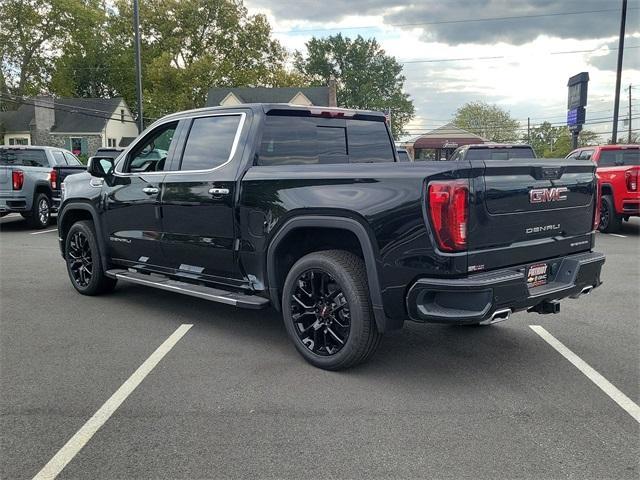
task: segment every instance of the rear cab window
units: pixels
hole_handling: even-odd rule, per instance
[[[468,160],[503,160],[516,159],[535,158],[534,151],[530,148],[522,148],[518,147],[508,148],[471,148],[467,151],[466,158]]]
[[[640,149],[638,148],[628,149],[619,149],[613,150],[611,149],[601,150],[598,162],[598,167],[605,167],[624,166],[631,165],[635,166],[640,165]]]
[[[266,116],[258,157],[256,164],[261,166],[327,164],[395,162],[394,152],[395,148],[383,121],[305,116],[279,115]]]
[[[15,149],[8,148],[4,149],[0,149],[0,165],[7,166],[43,167],[48,167],[49,163],[45,151],[40,149]]]

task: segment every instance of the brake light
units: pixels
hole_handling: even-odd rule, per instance
[[[21,190],[23,186],[24,180],[24,172],[20,170],[13,170],[12,173],[12,182],[13,190]]]
[[[638,183],[639,169],[630,169],[625,172],[625,178],[627,190],[633,192],[638,191]]]
[[[595,202],[593,222],[593,230],[597,230],[599,225],[600,218],[601,198],[601,189],[600,184],[598,178],[596,178],[596,191]]]
[[[458,251],[465,250],[467,246],[467,229],[469,202],[469,185],[467,180],[454,180],[452,181],[435,181],[430,183],[428,187],[428,210],[432,226],[440,249],[446,251]]]
[[[49,177],[50,184],[52,189],[57,189],[57,178],[58,174],[56,170],[55,169],[50,172]]]

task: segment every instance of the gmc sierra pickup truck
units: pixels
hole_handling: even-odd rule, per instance
[[[507,319],[512,312],[558,313],[560,299],[581,296],[599,285],[604,256],[593,251],[598,207],[594,164],[572,160],[525,160],[469,162],[398,162],[393,141],[382,113],[274,104],[260,104],[201,109],[173,114],[154,123],[115,160],[93,157],[87,172],[67,178],[58,225],[60,246],[72,285],[82,294],[93,295],[112,290],[118,279],[244,308],[272,307],[282,312],[286,329],[300,355],[317,367],[338,371],[370,358],[384,333],[401,327],[405,321],[484,325]]]
[[[638,180],[640,176],[640,145],[628,144],[630,145],[608,145],[584,147],[571,152],[567,157],[584,161],[590,161],[595,163],[597,167],[597,173],[601,196],[601,210],[599,226],[599,230],[606,233],[615,233],[621,229],[623,220],[628,221],[630,217],[640,217],[640,190]]]
[[[41,229],[46,227],[50,223],[51,214],[57,211],[60,203],[59,193],[61,183],[67,175],[81,172],[86,169],[71,152],[60,148],[41,146],[0,146],[0,216],[12,213],[20,213],[27,221],[31,227]]]

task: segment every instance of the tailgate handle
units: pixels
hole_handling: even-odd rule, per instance
[[[553,180],[561,178],[563,174],[563,167],[535,167],[534,170],[534,178],[541,180]]]

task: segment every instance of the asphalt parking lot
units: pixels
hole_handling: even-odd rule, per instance
[[[407,324],[403,330],[387,335],[370,363],[341,373],[324,372],[305,363],[295,351],[276,312],[251,312],[130,284],[120,284],[113,294],[94,298],[79,296],[71,286],[58,250],[55,231],[30,231],[20,216],[0,219],[0,418],[1,424],[0,477],[7,480],[33,478],[168,337],[184,324],[193,324],[69,462],[57,478],[123,479],[142,478],[517,478],[636,479],[640,477],[640,425],[636,419],[529,327],[538,324],[634,402],[640,403],[640,220],[627,223],[619,236],[598,234],[598,249],[607,255],[602,287],[582,299],[563,301],[560,315],[516,314],[507,322],[484,328]]]

